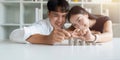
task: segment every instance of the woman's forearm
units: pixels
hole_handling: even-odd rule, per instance
[[[111,33],[105,32],[107,33],[98,34],[97,41],[95,42],[100,42],[101,43],[111,41],[113,37],[113,33]]]

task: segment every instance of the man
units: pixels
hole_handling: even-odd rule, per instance
[[[69,34],[66,30],[62,29],[64,24],[66,20],[66,16],[69,9],[69,5],[67,1],[65,0],[49,0],[47,4],[48,10],[48,18],[50,19],[42,20],[37,22],[31,26],[29,27],[25,27],[22,29],[17,29],[12,32],[10,36],[10,40],[18,42],[22,42],[26,43],[27,42],[35,44],[53,44],[57,42],[61,42],[65,39],[70,37],[70,32]]]

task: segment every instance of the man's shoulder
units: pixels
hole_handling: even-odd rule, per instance
[[[42,34],[47,35],[52,31],[52,27],[46,24],[50,23],[48,21],[50,20],[40,20],[30,26],[28,27],[24,27],[24,29],[26,32],[30,32],[32,34],[37,34],[35,33],[39,34]]]
[[[36,24],[40,24],[49,23],[49,19],[43,19],[35,22]]]
[[[50,19],[43,19],[45,20],[40,20],[34,23],[33,26],[38,26],[42,28],[52,28],[51,24],[49,20]]]

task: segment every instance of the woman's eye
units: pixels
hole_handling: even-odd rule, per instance
[[[80,22],[80,20],[77,21]]]
[[[84,27],[88,27],[88,25],[86,24],[84,24]]]
[[[84,27],[87,27],[86,23],[85,25],[84,23]]]

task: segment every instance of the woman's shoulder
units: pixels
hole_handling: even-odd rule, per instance
[[[111,19],[107,16],[101,15],[95,15],[97,18],[97,20],[109,20]]]
[[[96,18],[96,23],[93,25],[94,26],[89,29],[98,31],[103,32],[103,27],[105,23],[106,22],[110,20],[111,19],[107,16],[101,15],[94,15],[98,18]]]

